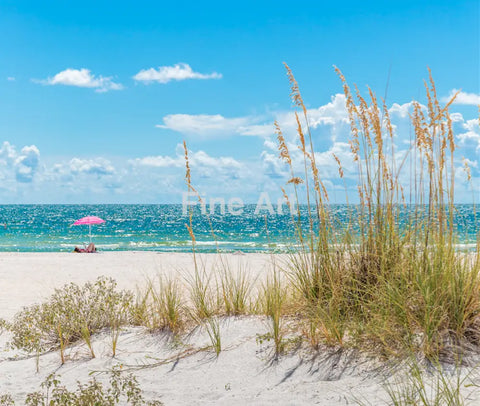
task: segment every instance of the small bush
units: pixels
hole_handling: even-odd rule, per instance
[[[14,316],[14,320],[9,328],[13,335],[11,344],[15,348],[37,353],[54,350],[60,348],[62,360],[64,362],[63,350],[68,345],[82,339],[86,342],[93,358],[95,356],[91,343],[91,335],[104,328],[109,328],[118,333],[120,327],[128,323],[131,317],[131,308],[134,296],[128,291],[118,291],[114,279],[100,277],[93,283],[88,282],[81,287],[73,283],[56,290],[47,302],[25,308]]]
[[[132,374],[122,375],[121,371],[121,367],[114,367],[110,372],[109,384],[105,385],[93,378],[85,384],[78,382],[76,390],[70,391],[60,383],[59,377],[54,374],[49,375],[41,385],[42,390],[28,394],[24,403],[29,406],[74,406],[83,405],[110,406],[119,404],[123,404],[139,406],[161,406],[163,403],[159,401],[147,401],[144,399],[136,377]],[[0,405],[6,405],[10,406],[15,404],[10,394],[0,396]]]
[[[8,394],[3,394],[5,395],[0,395],[0,405],[5,406],[13,406],[15,403],[12,397]]]

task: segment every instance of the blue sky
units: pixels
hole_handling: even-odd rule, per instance
[[[192,153],[194,180],[207,195],[238,196],[254,202],[260,190],[277,191],[286,178],[279,162],[274,162],[272,123],[276,118],[288,128],[291,109],[288,84],[282,62],[287,62],[294,71],[309,109],[320,119],[315,142],[317,152],[339,151],[348,134],[342,115],[341,85],[331,65],[337,65],[349,80],[365,90],[367,83],[383,98],[388,81],[387,105],[403,105],[416,98],[423,102],[423,79],[427,77],[427,65],[432,69],[440,98],[448,96],[453,89],[462,89],[462,102],[451,109],[458,114],[456,123],[460,153],[470,159],[475,178],[479,177],[477,158],[480,152],[480,132],[475,121],[480,98],[479,1],[345,1],[341,3],[320,1],[295,3],[251,1],[233,2],[86,1],[81,2],[1,0],[0,9],[0,129],[0,203],[152,203],[179,202],[184,189],[180,145],[185,138]],[[405,117],[398,116],[398,139],[409,137]],[[325,176],[335,177],[325,161]]]

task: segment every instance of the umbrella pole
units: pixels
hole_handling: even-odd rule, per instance
[[[89,224],[89,236],[90,244],[92,240],[91,237],[91,224]]]

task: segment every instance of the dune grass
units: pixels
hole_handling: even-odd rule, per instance
[[[393,380],[385,382],[384,387],[389,399],[389,404],[396,406],[421,405],[421,406],[462,405],[466,404],[466,401],[463,389],[469,386],[469,375],[462,376],[461,368],[457,368],[452,372],[447,371],[438,363],[429,369],[426,368],[415,360],[409,362],[407,373],[400,376],[396,376]]]
[[[133,319],[135,323],[146,327],[150,330],[162,330],[166,329],[175,334],[181,332],[184,326],[185,320],[185,307],[182,287],[177,279],[163,277],[159,274],[156,279],[147,279],[145,287],[138,291],[135,305],[133,308]]]
[[[310,341],[316,343],[318,333],[328,345],[375,347],[386,355],[399,354],[406,351],[419,351],[434,358],[446,351],[450,342],[479,345],[480,284],[478,251],[464,256],[455,251],[456,235],[454,196],[456,163],[454,134],[448,109],[454,98],[442,107],[437,98],[435,84],[431,75],[425,84],[427,106],[414,101],[411,119],[415,137],[405,156],[396,156],[393,127],[386,104],[378,101],[372,90],[368,89],[368,100],[356,89],[354,95],[341,72],[337,72],[343,84],[351,130],[350,149],[352,159],[356,166],[356,183],[348,189],[357,189],[356,204],[347,204],[347,211],[354,213],[347,224],[338,225],[331,211],[328,192],[319,174],[307,111],[297,83],[290,69],[286,66],[297,123],[298,146],[303,164],[296,164],[280,127],[276,125],[280,158],[285,162],[291,174],[286,187],[292,187],[296,201],[287,203],[298,207],[304,200],[308,207],[307,221],[301,218],[300,210],[293,212],[292,220],[295,225],[300,250],[293,254],[284,268],[291,284],[301,295],[302,314],[308,318]],[[341,162],[336,155],[340,178],[346,176]],[[346,189],[346,201],[354,201]],[[406,178],[409,185],[401,185]],[[404,165],[409,159],[412,165]]]
[[[400,155],[396,151],[394,127],[390,120],[389,111],[384,101],[379,101],[372,90],[368,88],[368,97],[364,97],[357,88],[352,92],[343,74],[336,69],[343,86],[351,130],[350,147],[351,159],[357,169],[347,180],[341,160],[333,154],[338,166],[339,178],[345,181],[346,212],[352,213],[349,220],[340,224],[332,213],[328,192],[320,175],[307,109],[292,71],[286,64],[297,125],[297,144],[286,140],[279,125],[275,123],[278,142],[279,157],[287,166],[290,177],[282,191],[291,210],[298,248],[282,266],[282,273],[258,290],[257,303],[265,303],[277,346],[280,342],[281,318],[294,316],[308,341],[316,347],[322,342],[332,346],[353,346],[366,350],[374,350],[386,357],[403,355],[419,351],[433,359],[471,345],[480,345],[480,262],[477,250],[464,255],[456,251],[457,231],[454,219],[455,199],[456,148],[449,108],[455,97],[442,106],[438,100],[432,74],[425,85],[427,103],[412,102],[411,125],[415,136],[407,150]],[[243,303],[250,288],[241,277],[236,281],[224,273],[220,289],[228,315],[235,304],[225,296],[241,298]],[[197,312],[206,305],[201,300],[212,283],[204,278],[194,283]],[[285,287],[296,300],[295,306],[282,306],[277,279],[287,279]],[[187,189],[200,196],[192,184],[187,148],[185,144]],[[195,252],[195,236],[190,212],[188,228],[192,239],[195,268],[199,275]],[[300,210],[301,203],[306,203],[307,215]]]

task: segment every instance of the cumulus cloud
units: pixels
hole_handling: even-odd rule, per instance
[[[470,93],[460,91],[456,97],[453,103],[453,104],[464,105],[480,105],[480,94]],[[442,98],[441,100],[442,102],[446,102],[450,101],[453,96],[458,92],[458,89],[452,89],[449,94],[448,96]]]
[[[75,174],[79,173],[83,173],[96,175],[100,176],[113,174],[116,170],[114,168],[108,160],[102,158],[90,159],[85,159],[73,158],[69,164],[70,171]]]
[[[189,151],[189,162],[191,167],[210,171],[210,169],[214,169],[218,171],[234,171],[242,168],[242,164],[234,158],[222,156],[220,157],[214,157],[201,150],[197,151]],[[184,145],[178,144],[176,150],[176,157],[166,156],[149,156],[128,161],[134,166],[154,167],[159,168],[175,167],[180,168],[185,166],[185,162],[183,146]]]
[[[31,183],[39,167],[40,153],[38,149],[35,145],[25,146],[18,153],[15,147],[5,140],[0,149],[0,170],[2,179],[9,181],[15,180],[16,182],[23,183]]]
[[[8,165],[12,163],[15,159],[17,155],[15,147],[12,145],[7,141],[4,141],[0,150],[0,162],[4,165]]]
[[[79,69],[74,69],[68,68],[45,80],[34,80],[35,82],[47,85],[61,85],[95,89],[95,91],[101,93],[113,90],[119,90],[124,89],[122,85],[113,81],[111,77],[95,76],[90,70],[85,68]]]
[[[158,155],[160,156],[149,156],[141,158],[137,158],[133,160],[130,160],[130,163],[134,165],[149,167],[155,167],[159,168],[168,167],[180,167],[184,165],[184,160],[182,163],[181,157],[176,157],[164,156]]]
[[[34,176],[39,165],[40,152],[36,146],[32,145],[23,147],[19,155],[15,160],[15,173],[17,181],[23,183],[28,183],[32,182]]]
[[[221,170],[224,169],[238,169],[242,167],[241,163],[235,159],[231,157],[220,157],[216,158],[211,156],[205,152],[200,150],[196,152],[192,152],[191,157],[191,161],[193,166],[201,166],[213,168]]]
[[[260,158],[262,163],[262,167],[264,174],[270,178],[275,179],[286,179],[289,174],[288,169],[284,162],[279,159],[278,154],[271,153],[266,151],[262,151]]]
[[[396,116],[403,119],[408,118],[409,114],[412,111],[413,105],[412,101],[408,103],[401,104],[395,103],[393,103],[391,107],[388,110],[388,111],[391,117]]]
[[[198,79],[202,80],[211,79],[221,79],[222,75],[220,73],[214,72],[207,74],[196,72],[186,63],[180,63],[173,66],[161,66],[157,69],[154,68],[144,69],[138,72],[133,78],[135,81],[142,82],[147,84],[155,82],[165,84],[171,81],[181,81],[191,79]]]
[[[315,128],[321,125],[334,125],[338,123],[349,123],[348,114],[346,108],[346,100],[345,95],[341,94],[337,94],[332,96],[330,102],[316,109],[308,109],[309,121],[310,125]]]
[[[457,137],[459,141],[461,146],[469,148],[473,148],[477,154],[480,150],[480,128],[478,119],[470,119],[472,120],[460,121],[461,127],[465,132],[458,134]]]
[[[1,197],[6,196],[5,190],[11,191],[11,201],[19,201],[17,196],[37,189],[38,193],[52,193],[52,199],[73,202],[88,199],[92,201],[128,201],[169,202],[181,201],[182,194],[185,190],[184,180],[185,166],[183,146],[179,144],[175,150],[169,152],[161,151],[131,159],[115,157],[115,165],[106,158],[67,158],[61,162],[40,163],[40,153],[35,146],[27,146],[17,149],[9,143],[0,144],[0,163]],[[258,147],[260,141],[251,142],[247,137],[243,141],[245,148],[250,148],[249,158],[239,159],[235,151],[216,154],[208,150],[189,150],[189,156],[195,188],[209,196],[237,196],[251,200],[258,198],[259,191],[279,192],[280,188],[291,176],[288,166],[280,160],[276,138],[273,129],[273,121],[277,120],[282,128],[296,174],[302,176],[304,169],[303,154],[300,150],[294,112],[282,110],[255,116],[225,117],[219,114],[207,115],[174,114],[166,116],[158,127],[183,134],[207,137],[254,136],[262,138],[263,147]],[[338,202],[342,201],[344,188],[348,189],[349,197],[355,201],[358,168],[353,159],[348,142],[351,134],[344,96],[338,93],[323,105],[308,109],[309,122],[315,150],[315,158],[322,180],[335,202],[335,191],[341,189]],[[457,157],[464,156],[471,166],[473,179],[480,179],[480,163],[477,158],[480,151],[480,128],[477,119],[468,119],[458,112],[452,112],[451,117],[456,137]],[[398,167],[409,168],[412,158],[410,147],[415,135],[412,131],[409,115],[413,103],[400,104],[394,103],[389,109],[394,129],[395,150],[385,149],[387,155],[393,154]],[[456,162],[460,200],[468,200],[461,169],[462,164],[459,158]],[[333,154],[340,159],[345,178],[339,179],[338,166]],[[406,169],[400,181],[407,186],[411,180]]]
[[[163,123],[156,125],[157,128],[168,129],[182,134],[207,137],[248,136],[267,138],[274,135],[274,121],[278,122],[286,138],[296,138],[297,125],[294,112],[288,111],[278,111],[262,116],[225,117],[219,114],[212,115],[200,114],[196,115],[186,114],[171,114],[163,117]],[[333,138],[341,127],[348,126],[349,120],[345,105],[345,95],[337,94],[332,97],[330,102],[318,108],[308,109],[309,124],[311,129],[328,126]]]
[[[115,169],[109,160],[99,157],[100,158],[87,159],[73,158],[69,161],[65,163],[61,163],[53,165],[52,171],[54,174],[59,175],[65,180],[69,179],[72,180],[78,175],[93,175],[99,178],[105,176],[115,174]]]
[[[212,137],[221,136],[237,135],[254,136],[267,136],[273,134],[273,124],[255,124],[259,118],[249,117],[227,118],[219,114],[213,115],[206,115],[172,114],[163,117],[163,123],[156,126],[157,128],[167,129],[187,135],[212,136]]]

